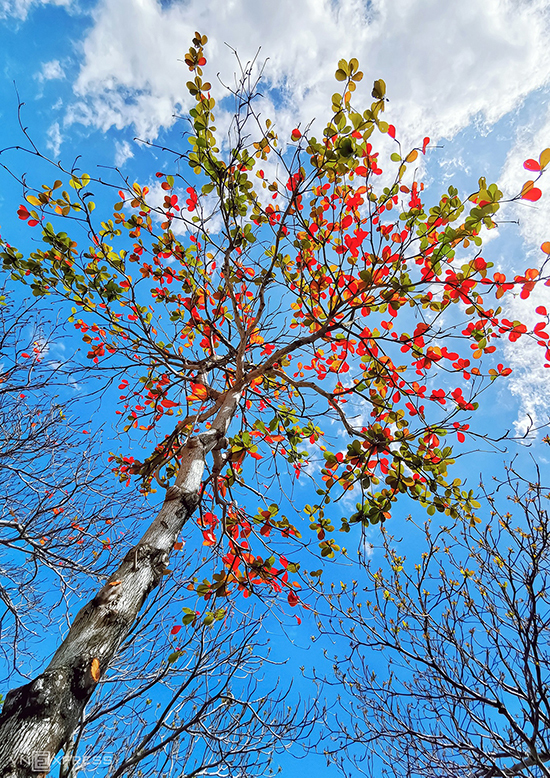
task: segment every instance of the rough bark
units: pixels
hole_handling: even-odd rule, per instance
[[[65,639],[44,671],[30,682],[9,692],[6,697],[0,718],[0,778],[36,778],[40,772],[47,774],[50,762],[69,741],[95,688],[127,635],[147,596],[160,582],[175,542],[184,525],[197,508],[207,455],[223,438],[240,399],[240,393],[234,392],[227,395],[212,426],[208,431],[190,438],[183,452],[180,468],[175,485],[168,489],[162,508],[138,543],[127,553],[122,562],[104,586],[77,614]]]

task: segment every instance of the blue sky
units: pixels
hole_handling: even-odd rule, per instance
[[[135,137],[177,147],[181,142],[181,126],[173,120],[191,107],[185,88],[187,70],[181,61],[196,29],[209,37],[208,54],[221,83],[212,80],[215,97],[223,96],[222,83],[230,83],[235,70],[235,49],[244,62],[261,49],[259,61],[266,59],[262,109],[267,116],[276,111],[279,136],[314,118],[320,124],[329,112],[335,66],[341,57],[357,56],[366,75],[355,101],[369,101],[372,80],[385,78],[389,99],[387,119],[395,125],[404,144],[418,145],[427,134],[435,147],[422,163],[421,176],[439,190],[453,182],[463,192],[475,190],[479,175],[499,181],[507,194],[515,194],[526,177],[522,162],[550,145],[550,0],[464,0],[460,3],[441,0],[281,0],[277,4],[263,0],[99,0],[0,0],[0,149],[24,142],[17,121],[16,87],[24,104],[23,123],[41,149],[68,165],[80,154],[82,169],[97,173],[96,165],[117,166],[129,177],[147,184],[167,162],[134,141]],[[520,343],[504,347],[514,375],[482,409],[480,423],[488,428],[524,430],[528,415],[538,423],[546,423],[550,397],[550,383],[541,366],[541,353]],[[518,223],[504,224],[490,236],[485,256],[507,272],[541,262],[540,243],[550,239],[550,192],[543,179],[543,197],[537,203],[516,205],[502,217]],[[0,234],[17,245],[29,237],[15,213],[21,198],[19,185],[4,172],[0,178]],[[534,306],[550,303],[549,288],[542,287],[526,304],[515,298],[508,303],[512,316],[534,324]],[[7,151],[0,158],[10,169],[33,171],[33,159]],[[312,774],[314,767],[285,763],[284,776]],[[464,466],[475,480],[481,464],[473,457]],[[324,770],[321,763],[314,768],[319,777],[336,775],[333,769]],[[223,130],[230,115],[221,109],[216,122]],[[309,638],[292,628],[297,643],[306,644]],[[307,664],[311,650],[301,662],[294,647],[292,662]]]

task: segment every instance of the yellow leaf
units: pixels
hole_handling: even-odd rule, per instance
[[[36,197],[32,195],[26,195],[26,200],[32,205],[36,207],[40,207],[41,204],[37,197]]]
[[[524,197],[534,186],[534,182],[533,180],[529,180],[524,183],[524,184],[521,191],[521,196]]]
[[[546,149],[542,151],[539,157],[539,163],[542,170],[550,161],[550,148],[546,148]]]
[[[95,682],[98,682],[100,677],[100,667],[99,660],[95,657],[92,661],[90,670],[92,677]]]

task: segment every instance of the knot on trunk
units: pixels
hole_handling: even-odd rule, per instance
[[[167,569],[169,558],[168,554],[165,550],[155,549],[151,555],[151,566],[155,574],[155,576],[162,577]]]
[[[167,488],[165,497],[165,501],[172,501],[176,500],[181,499],[184,493],[180,487],[176,485],[172,485]]]

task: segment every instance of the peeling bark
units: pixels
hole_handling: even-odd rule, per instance
[[[103,587],[77,614],[65,639],[44,671],[32,681],[7,693],[0,717],[0,778],[36,778],[39,774],[48,772],[51,761],[69,742],[95,689],[131,628],[147,596],[160,583],[176,538],[198,505],[207,455],[224,436],[240,400],[240,392],[232,391],[226,397],[210,430],[189,439],[183,454],[175,485],[168,489],[161,509],[138,543],[126,555],[118,568]]]

